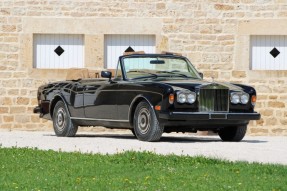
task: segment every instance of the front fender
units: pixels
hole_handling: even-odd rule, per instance
[[[51,118],[53,117],[54,108],[57,102],[59,101],[63,101],[65,105],[68,112],[69,116],[71,116],[69,109],[67,106],[68,104],[66,100],[63,95],[62,96],[60,93],[56,94],[55,95],[53,98],[52,100],[51,98],[50,105],[49,109]]]
[[[132,127],[133,123],[133,116],[136,108],[138,104],[142,101],[147,101],[147,102],[154,111],[154,106],[158,104],[158,102],[151,100],[146,96],[142,94],[138,95],[132,100],[132,101],[129,108],[129,115],[128,113],[129,118],[130,119],[128,119]],[[154,113],[158,114],[157,113],[157,112]]]

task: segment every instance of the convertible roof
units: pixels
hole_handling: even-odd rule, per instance
[[[161,54],[172,55],[182,56],[182,54],[173,52],[162,51]]]
[[[130,57],[143,57],[158,56],[173,57],[178,57],[185,58],[185,57],[178,53],[168,52],[164,52],[157,54],[159,53],[149,53],[147,54],[143,52],[145,51],[139,51],[135,52],[128,52],[128,54],[124,54],[123,56],[120,56],[120,60],[121,58]]]
[[[123,55],[127,55],[142,54],[147,54],[143,51],[130,51],[126,52],[126,50],[123,54]],[[159,54],[169,55],[173,55],[182,56],[182,54],[173,52],[163,51]]]

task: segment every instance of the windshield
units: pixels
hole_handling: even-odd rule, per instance
[[[163,78],[161,77],[168,78],[192,78],[201,79],[198,73],[195,69],[189,62],[188,60],[178,57],[151,56],[147,57],[146,55],[142,57],[129,57],[123,58],[123,63],[127,79],[132,79],[155,78]]]

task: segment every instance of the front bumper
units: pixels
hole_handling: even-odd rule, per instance
[[[159,113],[159,118],[167,120],[176,120],[189,121],[208,120],[242,120],[246,121],[251,120],[259,120],[260,118],[260,114],[256,112],[252,113],[215,113],[195,112],[165,112],[167,113],[161,112],[163,113]]]
[[[33,109],[33,113],[41,113],[41,108],[38,106],[37,106]]]

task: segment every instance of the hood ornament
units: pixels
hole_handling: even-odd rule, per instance
[[[214,78],[215,78],[215,74],[213,72],[211,75],[213,85],[215,83]]]

